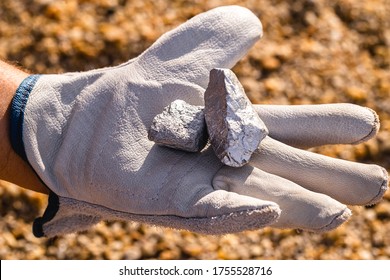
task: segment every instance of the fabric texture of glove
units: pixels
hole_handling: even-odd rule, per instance
[[[122,219],[136,221],[205,233],[218,234],[260,228],[278,219],[280,208],[274,203],[220,190],[214,190],[211,184],[214,174],[220,169],[221,165],[210,149],[200,154],[190,154],[156,146],[147,139],[147,131],[154,116],[173,100],[182,99],[194,105],[202,104],[204,88],[207,86],[209,71],[216,66],[231,68],[262,35],[261,23],[249,10],[236,6],[216,9],[200,15],[161,37],[155,44],[137,58],[119,66],[86,72],[57,75],[29,76],[20,87],[13,105],[14,124],[18,124],[11,135],[16,135],[12,141],[21,155],[25,154],[32,167],[51,191],[48,208],[42,218],[35,220],[34,231],[36,236],[51,236],[85,229],[103,219]]]
[[[349,218],[351,213],[345,204],[363,205],[378,202],[387,188],[387,172],[378,166],[347,162],[322,156],[288,146],[307,147],[324,144],[345,143],[351,144],[371,138],[380,126],[377,117],[371,110],[354,105],[321,106],[314,110],[310,107],[255,106],[271,133],[247,167],[233,169],[222,165],[209,146],[200,153],[188,153],[158,146],[147,139],[147,132],[154,116],[162,111],[165,106],[179,98],[193,105],[203,105],[203,94],[208,83],[209,71],[214,68],[231,68],[262,35],[261,23],[255,15],[243,7],[229,6],[214,9],[199,15],[164,35],[140,56],[121,65],[87,72],[56,75],[34,75],[27,78],[20,86],[13,100],[11,116],[11,136],[14,149],[29,162],[38,175],[51,191],[48,206],[43,216],[34,222],[34,235],[39,236],[52,236],[84,230],[102,220],[128,220],[208,234],[225,234],[261,228],[268,225],[322,231],[331,230]],[[333,182],[329,188],[327,182]]]

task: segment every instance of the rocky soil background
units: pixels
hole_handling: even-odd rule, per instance
[[[85,70],[119,64],[139,54],[155,41],[160,35],[199,13],[220,5],[237,4],[250,8],[261,20],[264,27],[264,37],[234,69],[253,103],[282,104],[312,104],[349,102],[370,107],[378,112],[381,120],[381,130],[378,136],[366,143],[355,146],[327,146],[313,150],[327,155],[354,161],[380,164],[390,170],[390,0],[355,1],[351,0],[268,0],[226,1],[218,0],[176,1],[148,0],[139,1],[113,0],[71,0],[63,1],[41,0],[0,0],[0,57],[15,62],[35,73],[57,73]],[[390,259],[390,191],[381,203],[370,207],[352,207],[353,216],[348,223],[328,233],[322,234],[284,230],[267,229],[224,236],[207,236],[167,229],[162,229],[134,223],[115,222],[103,223],[84,233],[51,239],[36,239],[31,232],[31,225],[34,218],[42,214],[46,204],[46,197],[3,182],[0,191],[0,259]]]

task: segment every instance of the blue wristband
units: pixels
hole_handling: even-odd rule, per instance
[[[26,161],[28,161],[27,158],[23,141],[23,130],[24,114],[28,98],[40,75],[31,75],[24,79],[16,91],[15,95],[12,100],[11,106],[10,119],[10,130],[11,144],[14,151]]]

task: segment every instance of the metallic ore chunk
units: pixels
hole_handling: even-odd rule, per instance
[[[251,102],[247,97],[242,86],[233,72],[228,69],[213,69],[210,73],[210,78],[208,86],[205,93],[205,117],[211,144],[218,158],[225,164],[234,167],[238,167],[242,166],[248,162],[252,154],[258,147],[262,139],[268,134],[268,130],[253,108]]]
[[[203,106],[193,106],[181,100],[176,100],[166,107],[164,109],[162,113],[156,116],[153,120],[153,122],[148,134],[149,140],[153,141],[157,144],[191,152],[197,152],[203,149],[207,142],[208,138],[203,110]]]

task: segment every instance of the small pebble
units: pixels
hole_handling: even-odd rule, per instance
[[[190,152],[197,152],[202,150],[206,145],[208,137],[204,115],[203,108],[204,107],[191,105],[182,100],[175,100],[164,109],[162,113],[155,116],[152,124],[148,132],[148,137],[150,141],[154,141],[156,144]]]
[[[243,88],[237,77],[231,70],[218,68],[210,71],[209,83],[204,94],[205,104],[205,110],[204,108],[206,122],[211,144],[218,158],[225,164],[234,167],[239,167],[248,163],[253,152],[258,148],[261,141],[268,134],[268,130],[263,122],[259,117],[245,93]]]

